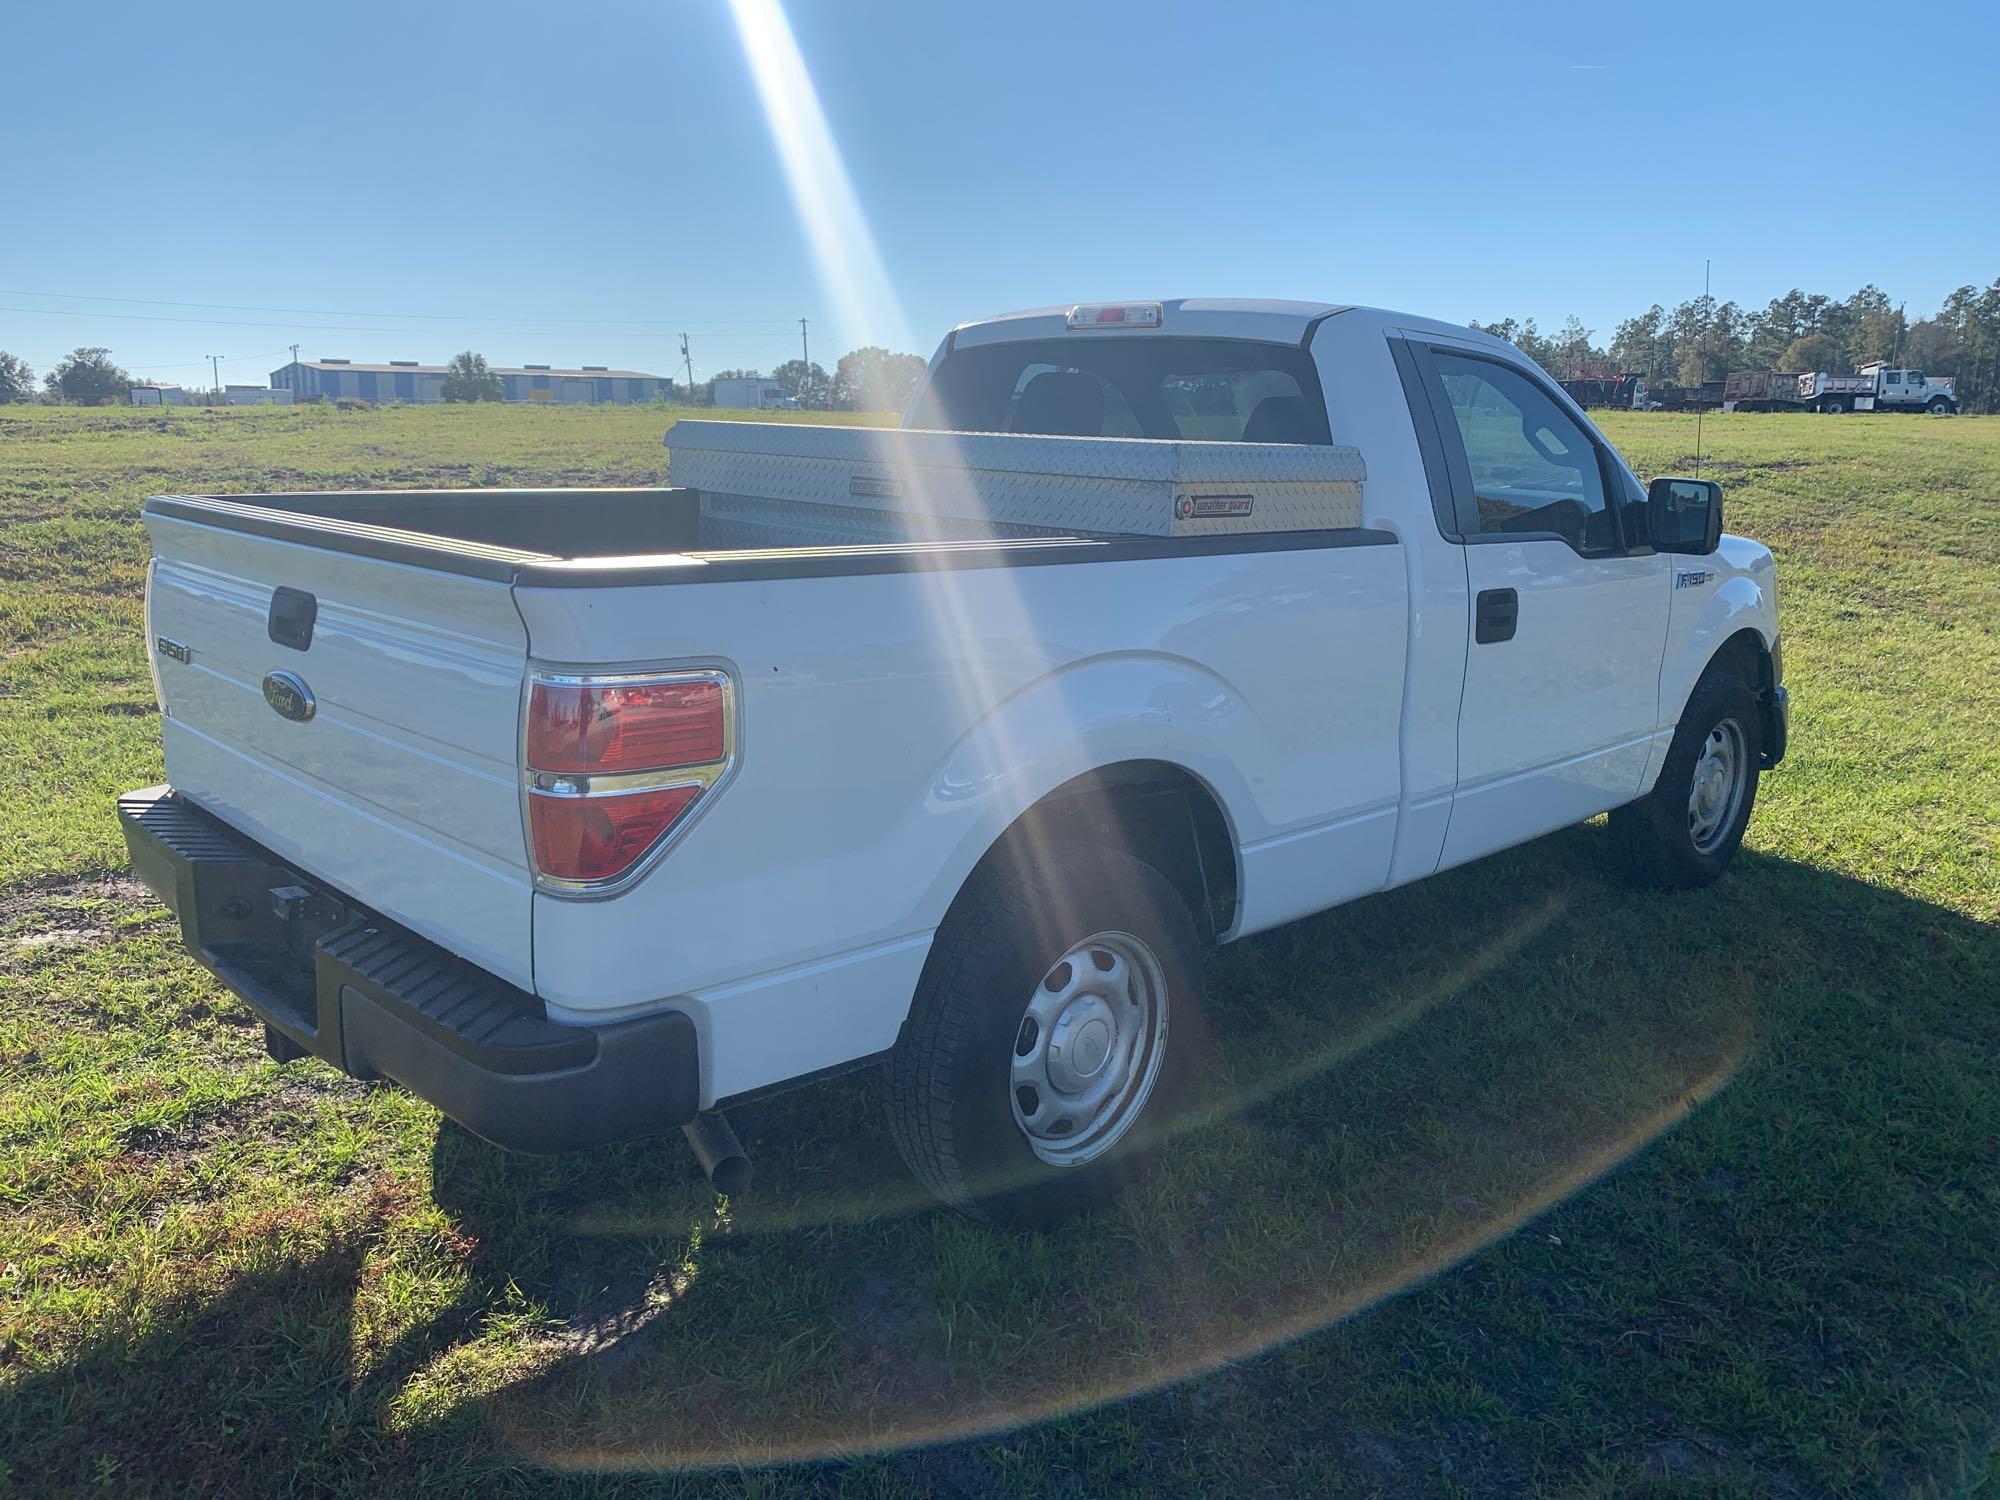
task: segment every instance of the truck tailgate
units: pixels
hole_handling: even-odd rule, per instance
[[[147,512],[155,560],[149,584],[149,638],[165,702],[164,738],[168,779],[183,795],[325,883],[523,988],[532,988],[531,879],[523,829],[518,756],[526,635],[508,584]],[[314,618],[304,650],[279,642],[272,631],[274,592],[281,587],[311,596]],[[290,673],[311,694],[311,712],[274,689],[282,708],[267,700],[267,675]]]

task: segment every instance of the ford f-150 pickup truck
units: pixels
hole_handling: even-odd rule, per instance
[[[1716,484],[1636,476],[1560,387],[1507,343],[1462,327],[1377,310],[1280,301],[1193,300],[1061,307],[966,323],[943,340],[900,431],[685,421],[668,432],[670,488],[152,497],[147,621],[170,782],[119,801],[135,869],[176,914],[186,946],[262,1015],[271,1052],[397,1081],[499,1145],[548,1152],[683,1127],[718,1189],[740,1191],[749,1169],[723,1111],[747,1097],[866,1064],[885,1068],[897,1141],[914,1174],[947,1203],[1009,1223],[1043,1222],[1111,1192],[1174,1124],[1202,1067],[1203,944],[1231,941],[1609,812],[1614,842],[1649,884],[1688,888],[1724,872],[1788,732],[1771,553],[1722,530]]]

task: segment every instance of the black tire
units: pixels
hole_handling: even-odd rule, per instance
[[[1846,401],[1840,398],[1829,398],[1822,403],[1820,409],[1824,414],[1837,415],[1847,413],[1848,405]]]
[[[943,1202],[971,1215],[1018,1229],[1057,1223],[1107,1200],[1135,1178],[1189,1103],[1206,1049],[1200,941],[1188,909],[1171,883],[1157,870],[1123,851],[1086,846],[1036,850],[1032,859],[990,859],[955,901],[937,935],[888,1068],[892,1130],[911,1171]],[[1094,1158],[1076,1165],[1052,1165],[1039,1156],[1015,1115],[1011,1078],[1017,1042],[1027,1044],[1026,1007],[1062,959],[1082,941],[1107,932],[1135,938],[1150,952],[1163,982],[1167,1022],[1151,1087],[1134,1107],[1129,1128]]]
[[[1652,793],[1610,814],[1611,831],[1630,874],[1643,884],[1662,889],[1692,889],[1711,884],[1724,873],[1739,848],[1756,800],[1762,744],[1760,703],[1750,686],[1732,671],[1711,667],[1691,694]],[[1696,769],[1711,738],[1734,724],[1744,773],[1739,797],[1723,824],[1699,842],[1696,838],[1691,805]]]
[[[1935,397],[1928,404],[1928,411],[1934,415],[1942,415],[1950,413],[1954,410],[1952,403],[1945,397]]]

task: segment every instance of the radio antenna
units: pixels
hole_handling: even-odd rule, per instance
[[[1702,451],[1702,430],[1704,406],[1698,402],[1697,407],[1697,439],[1694,470],[1694,477],[1698,479],[1701,473]],[[1704,259],[1704,313],[1713,318],[1712,308],[1708,306],[1710,295],[1710,275],[1712,260]]]

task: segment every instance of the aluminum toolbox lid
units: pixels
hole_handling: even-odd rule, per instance
[[[1347,446],[1074,437],[694,420],[677,422],[666,434],[672,482],[709,495],[905,515],[915,524],[929,516],[1069,533],[1112,535],[1196,535],[1352,528],[1359,525],[1364,465],[1359,449]]]

